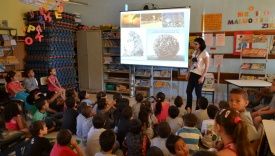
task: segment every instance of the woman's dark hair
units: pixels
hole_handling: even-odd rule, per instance
[[[215,122],[222,127],[223,127],[224,132],[229,136],[231,136],[233,140],[233,143],[235,143],[237,152],[238,152],[238,155],[243,156],[253,156],[255,155],[252,148],[250,143],[248,139],[247,133],[248,133],[246,122],[241,120],[240,114],[236,111],[230,108],[226,109],[223,109],[218,112],[215,118]]]
[[[19,111],[18,104],[16,102],[12,102],[8,104],[7,104],[4,110],[3,114],[4,120],[5,122],[9,122],[13,117],[15,117],[20,114],[20,109]]]
[[[141,101],[139,116],[138,114],[138,119],[141,121],[143,126],[145,126],[146,129],[150,127],[149,118],[150,113],[152,112],[151,108],[151,104],[150,101],[143,101],[142,103]]]
[[[206,46],[204,39],[200,38],[196,38],[194,41],[194,42],[198,42],[200,45],[199,50],[200,48],[201,53],[202,52],[205,50]]]
[[[9,71],[7,74],[6,79],[7,84],[8,83],[12,81],[12,77],[13,79],[16,74],[14,71]]]
[[[155,111],[155,115],[157,115],[161,113],[162,108],[162,104],[160,103],[164,102],[165,98],[165,94],[162,92],[158,92],[156,96],[157,100],[155,108],[156,110]]]
[[[45,125],[47,124],[43,121],[39,120],[40,121],[36,121],[31,124],[29,129],[31,134],[34,136],[38,136],[40,134],[40,130],[43,130],[44,126]]]
[[[50,68],[49,67],[48,72],[49,77],[51,74],[49,73],[51,73],[53,69],[56,69],[54,68]]]
[[[169,135],[166,141],[166,147],[169,151],[171,154],[175,154],[176,153],[175,150],[175,144],[178,140],[183,139],[181,137],[173,134]]]
[[[80,99],[80,103],[84,98],[85,100],[85,97],[87,93],[84,89],[83,91],[80,91],[78,95],[78,98]]]

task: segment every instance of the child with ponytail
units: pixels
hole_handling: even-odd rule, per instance
[[[214,131],[222,138],[224,145],[224,147],[216,154],[219,156],[254,156],[255,154],[248,139],[247,134],[248,132],[246,123],[242,120],[240,114],[236,111],[230,108],[226,109],[223,109],[218,112],[215,118]]]
[[[157,101],[154,107],[154,111],[155,115],[158,120],[158,123],[165,121],[166,121],[166,119],[168,116],[168,110],[170,106],[170,103],[165,101],[165,94],[162,92],[158,92],[156,96]]]
[[[143,101],[142,103],[141,101],[140,109],[138,117],[138,119],[142,122],[143,126],[143,130],[146,135],[147,133],[147,136],[151,139],[153,138],[154,134],[153,128],[154,124],[157,124],[157,120],[158,121],[156,117],[155,116],[152,111],[151,102],[149,101]]]

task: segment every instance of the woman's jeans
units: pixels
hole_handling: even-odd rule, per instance
[[[199,98],[201,97],[201,93],[202,89],[205,79],[204,79],[202,83],[198,84],[198,81],[201,77],[201,75],[196,74],[192,72],[190,72],[190,77],[189,75],[188,83],[186,91],[187,95],[187,100],[185,109],[187,109],[189,106],[192,111],[192,99],[193,101],[192,93],[195,87],[195,92],[197,97],[196,108],[197,110],[198,108],[197,103]]]

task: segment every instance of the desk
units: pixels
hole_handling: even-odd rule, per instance
[[[233,84],[234,85],[242,88],[244,87],[253,88],[257,88],[268,87],[272,85],[271,83],[266,81],[260,80],[225,80],[227,83],[227,102],[229,99],[229,84]]]
[[[268,153],[269,149],[271,153],[273,155],[275,155],[275,135],[274,131],[275,127],[275,121],[273,120],[262,120],[264,132],[264,134],[260,150],[259,152],[261,152],[258,154],[264,155],[268,155]],[[268,151],[265,151],[264,146],[265,148],[266,139],[268,143],[268,147],[267,149]]]

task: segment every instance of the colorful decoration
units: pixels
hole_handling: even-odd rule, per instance
[[[60,19],[62,18],[62,14],[61,14],[64,10],[64,1],[62,0],[47,0],[39,9],[40,16],[38,16],[38,26],[36,27],[32,25],[29,25],[27,31],[29,33],[32,31],[37,31],[36,37],[34,38],[40,42],[42,42],[43,35],[41,35],[42,31],[41,27],[39,24],[44,25],[45,28],[45,21],[49,22],[53,22],[52,21],[51,13],[49,11],[48,13],[49,5],[53,3],[54,3],[54,6],[59,8],[58,9],[58,10],[54,12],[56,19]],[[26,37],[25,39],[25,43],[28,45],[30,45],[33,43],[33,39],[30,37]],[[30,14],[30,18],[34,18],[34,12],[31,10],[29,14]],[[24,35],[26,31],[26,29],[27,28],[23,27],[22,31]]]

